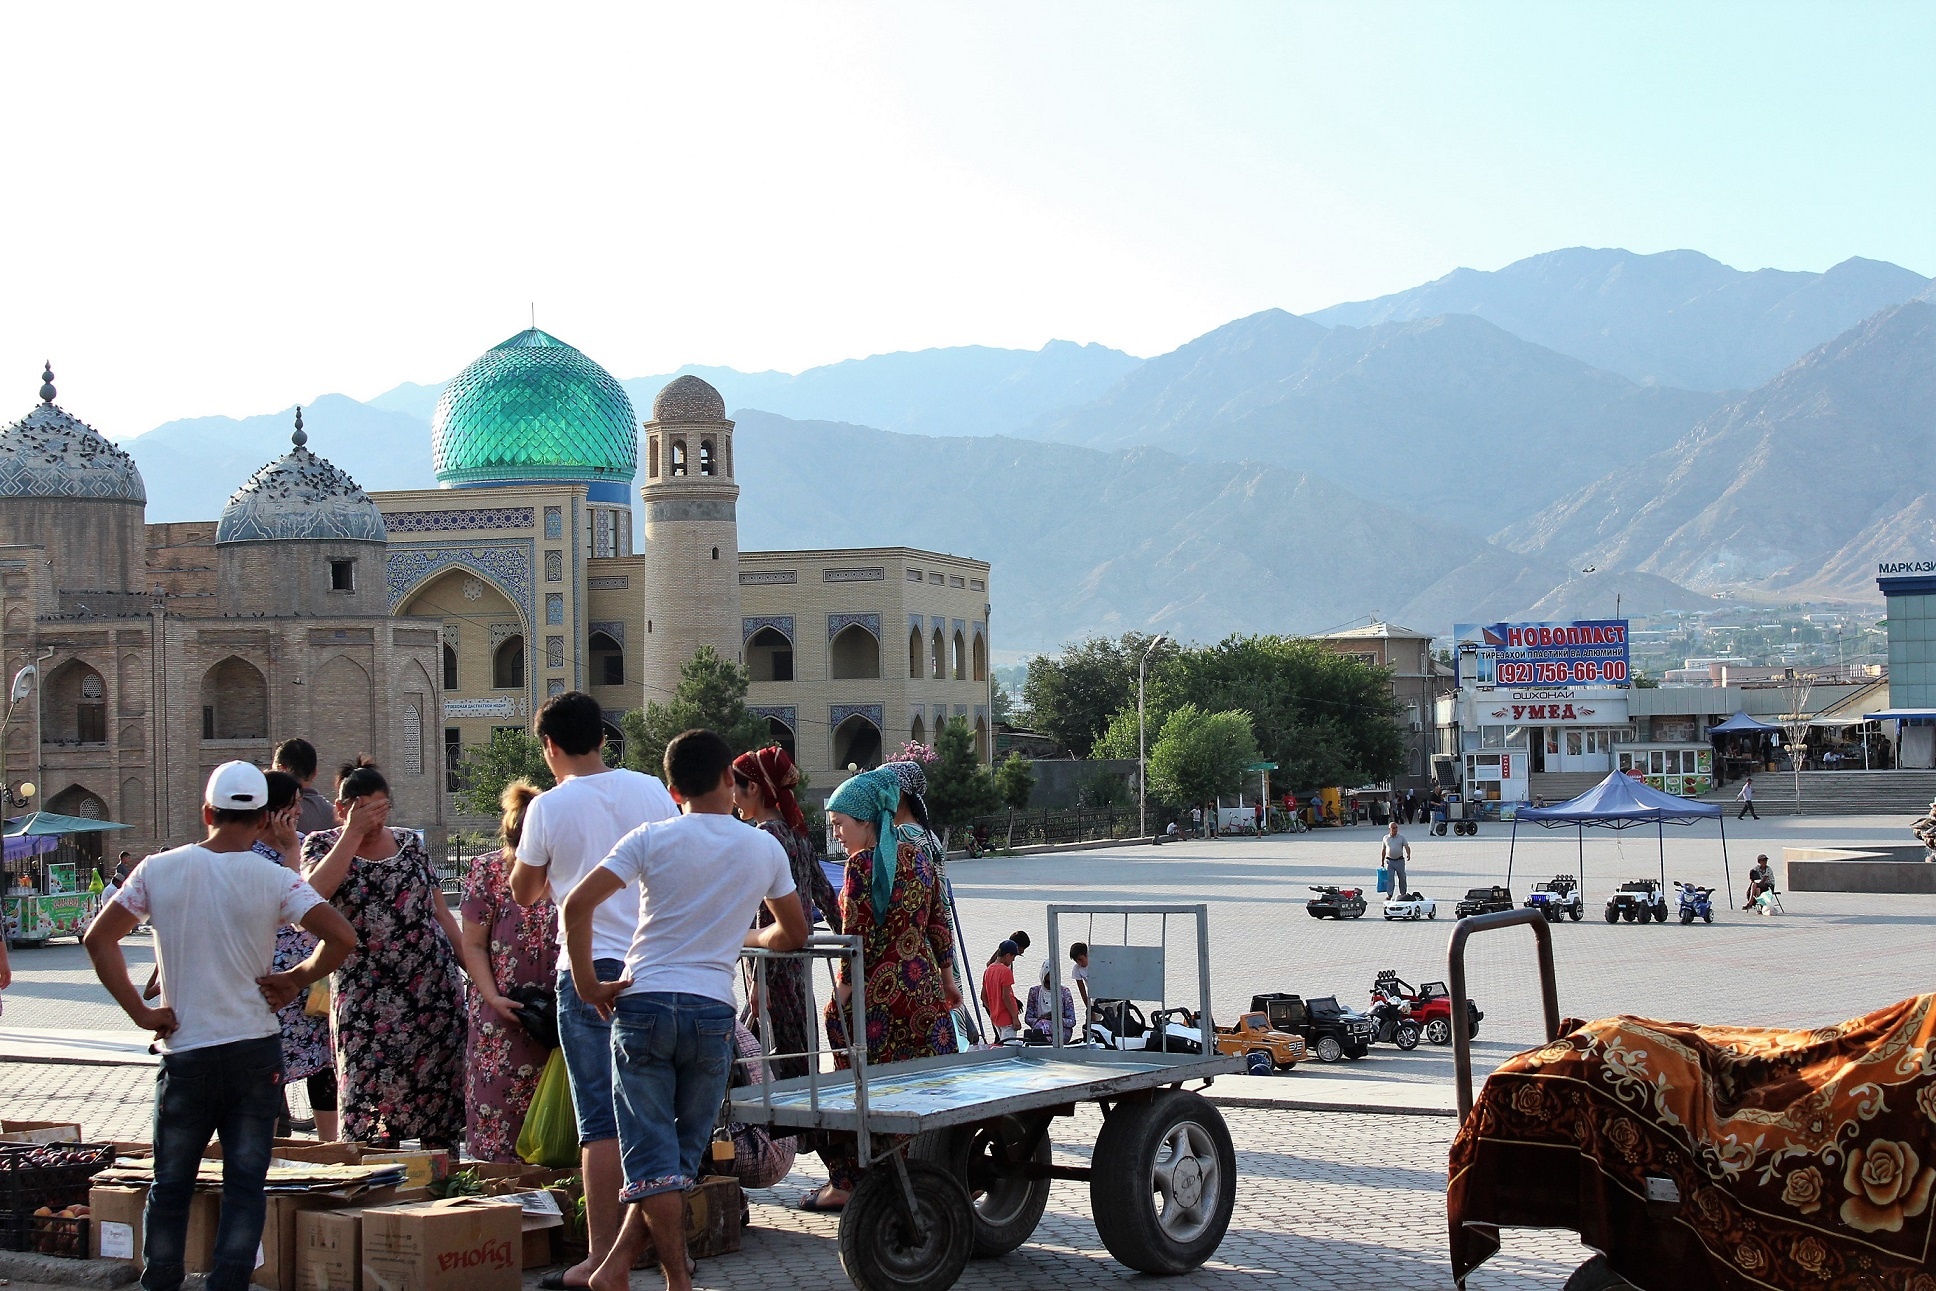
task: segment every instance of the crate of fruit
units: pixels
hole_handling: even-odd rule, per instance
[[[83,1203],[58,1209],[42,1205],[29,1215],[0,1217],[0,1250],[24,1251],[82,1259],[89,1258],[89,1207]]]
[[[93,1176],[113,1163],[115,1150],[112,1144],[66,1143],[44,1144],[0,1144],[0,1223],[25,1219],[43,1210],[50,1214],[73,1205],[86,1203]]]

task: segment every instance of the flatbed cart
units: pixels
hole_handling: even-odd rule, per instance
[[[1203,1054],[1107,1050],[1078,1045],[1007,1046],[884,1065],[868,1065],[863,1044],[848,1047],[850,1070],[821,1073],[817,1036],[808,1057],[808,1076],[734,1087],[728,1111],[734,1122],[853,1135],[863,1172],[841,1215],[838,1244],[842,1266],[859,1291],[934,1291],[954,1285],[970,1258],[1002,1256],[1028,1241],[1045,1210],[1051,1179],[1087,1180],[1098,1234],[1115,1259],[1143,1273],[1180,1274],[1197,1268],[1216,1251],[1231,1220],[1237,1182],[1234,1148],[1221,1113],[1183,1083],[1243,1072],[1242,1058],[1217,1054],[1209,1001],[1207,906],[1048,907],[1053,999],[1060,996],[1059,916],[1114,915],[1129,916],[1163,916],[1166,944],[1169,915],[1194,918]],[[1092,946],[1089,980],[1092,993],[1114,989],[1123,998],[1162,1001],[1164,946]],[[822,935],[795,952],[745,951],[759,980],[762,1049],[772,1033],[764,1007],[764,961],[788,958],[852,963],[853,1016],[865,1017],[864,968],[859,937]],[[1054,1165],[1049,1134],[1051,1123],[1087,1101],[1101,1105],[1105,1118],[1087,1167]]]

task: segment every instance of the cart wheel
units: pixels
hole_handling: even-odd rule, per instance
[[[1446,827],[1443,822],[1433,824],[1432,832],[1435,836],[1444,837],[1446,833]]]
[[[1316,1055],[1320,1061],[1328,1064],[1338,1062],[1343,1055],[1343,1047],[1335,1037],[1330,1035],[1324,1035],[1319,1037],[1316,1044]]]
[[[967,1193],[951,1173],[932,1163],[916,1160],[905,1162],[922,1231],[918,1239],[909,1231],[896,1171],[891,1161],[866,1169],[841,1213],[837,1248],[843,1268],[858,1291],[943,1291],[956,1283],[966,1265],[973,1247],[974,1213]]]
[[[910,1160],[929,1162],[946,1170],[964,1185],[972,1199],[974,1218],[973,1258],[992,1258],[1005,1255],[1029,1240],[1046,1208],[1052,1181],[1046,1177],[1029,1179],[1008,1165],[1010,1144],[1017,1148],[1026,1142],[1033,1127],[1020,1118],[1011,1116],[988,1122],[946,1128],[918,1135],[909,1147]],[[1029,1163],[1045,1167],[1052,1163],[1052,1143],[1045,1132]]]
[[[1596,1255],[1576,1269],[1563,1286],[1562,1291],[1636,1291],[1632,1284],[1617,1275],[1607,1263],[1604,1256]]]
[[[1111,1255],[1131,1269],[1154,1274],[1181,1274],[1194,1270],[1215,1252],[1227,1230],[1234,1206],[1236,1171],[1234,1149],[1221,1113],[1196,1093],[1168,1089],[1146,1103],[1121,1103],[1110,1113],[1096,1141],[1090,1199],[1098,1233]]]
[[[1433,1018],[1427,1022],[1423,1034],[1428,1043],[1441,1046],[1450,1044],[1452,1040],[1451,1029],[1447,1018]]]
[[[1584,913],[1583,908],[1579,907],[1575,907],[1569,911],[1569,916],[1573,922],[1578,922],[1582,920]]]
[[[1398,1048],[1404,1051],[1409,1051],[1415,1048],[1419,1042],[1420,1036],[1419,1028],[1415,1025],[1407,1024],[1401,1024],[1395,1031],[1395,1042]]]

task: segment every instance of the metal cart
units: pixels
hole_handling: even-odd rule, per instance
[[[1003,1047],[878,1066],[867,1064],[864,1043],[840,1051],[852,1064],[849,1070],[822,1073],[817,1037],[807,1055],[810,1067],[807,1077],[735,1087],[729,1098],[735,1122],[853,1135],[863,1172],[841,1215],[838,1244],[842,1266],[859,1291],[934,1291],[954,1285],[970,1257],[1001,1256],[1028,1241],[1045,1209],[1051,1179],[1087,1180],[1098,1234],[1114,1258],[1138,1271],[1175,1275],[1197,1268],[1217,1249],[1228,1226],[1235,1201],[1236,1163],[1230,1135],[1218,1110],[1182,1083],[1242,1072],[1242,1058],[1217,1054],[1210,1007],[1206,905],[1048,907],[1052,1000],[1060,1000],[1061,917],[1107,915],[1124,917],[1124,945],[1091,945],[1091,994],[1167,1004],[1162,989],[1170,916],[1194,920],[1202,1054],[1108,1050],[1060,1042],[1059,1027],[1048,1045]],[[858,937],[816,935],[798,952],[747,951],[758,981],[763,1050],[772,1031],[765,1010],[765,962],[785,958],[851,963],[852,1017],[865,1017],[865,966]],[[1085,1101],[1100,1104],[1105,1118],[1087,1167],[1059,1166],[1052,1161],[1049,1127]],[[1145,914],[1164,920],[1161,946],[1128,945],[1128,920]]]

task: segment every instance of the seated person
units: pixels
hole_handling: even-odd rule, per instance
[[[1053,1042],[1051,1009],[1049,1004],[1051,976],[1050,965],[1045,961],[1040,972],[1040,983],[1030,989],[1024,1012],[1025,1024],[1039,1040]],[[1075,1005],[1070,988],[1066,985],[1060,988],[1062,1044],[1073,1043],[1076,1025]]]
[[[1756,859],[1756,864],[1750,871],[1746,902],[1742,909],[1753,909],[1761,895],[1773,890],[1775,886],[1773,872],[1766,854],[1759,854]]]
[[[1928,814],[1911,824],[1912,833],[1925,847],[1930,854],[1929,859],[1936,859],[1936,801],[1932,801]]]

